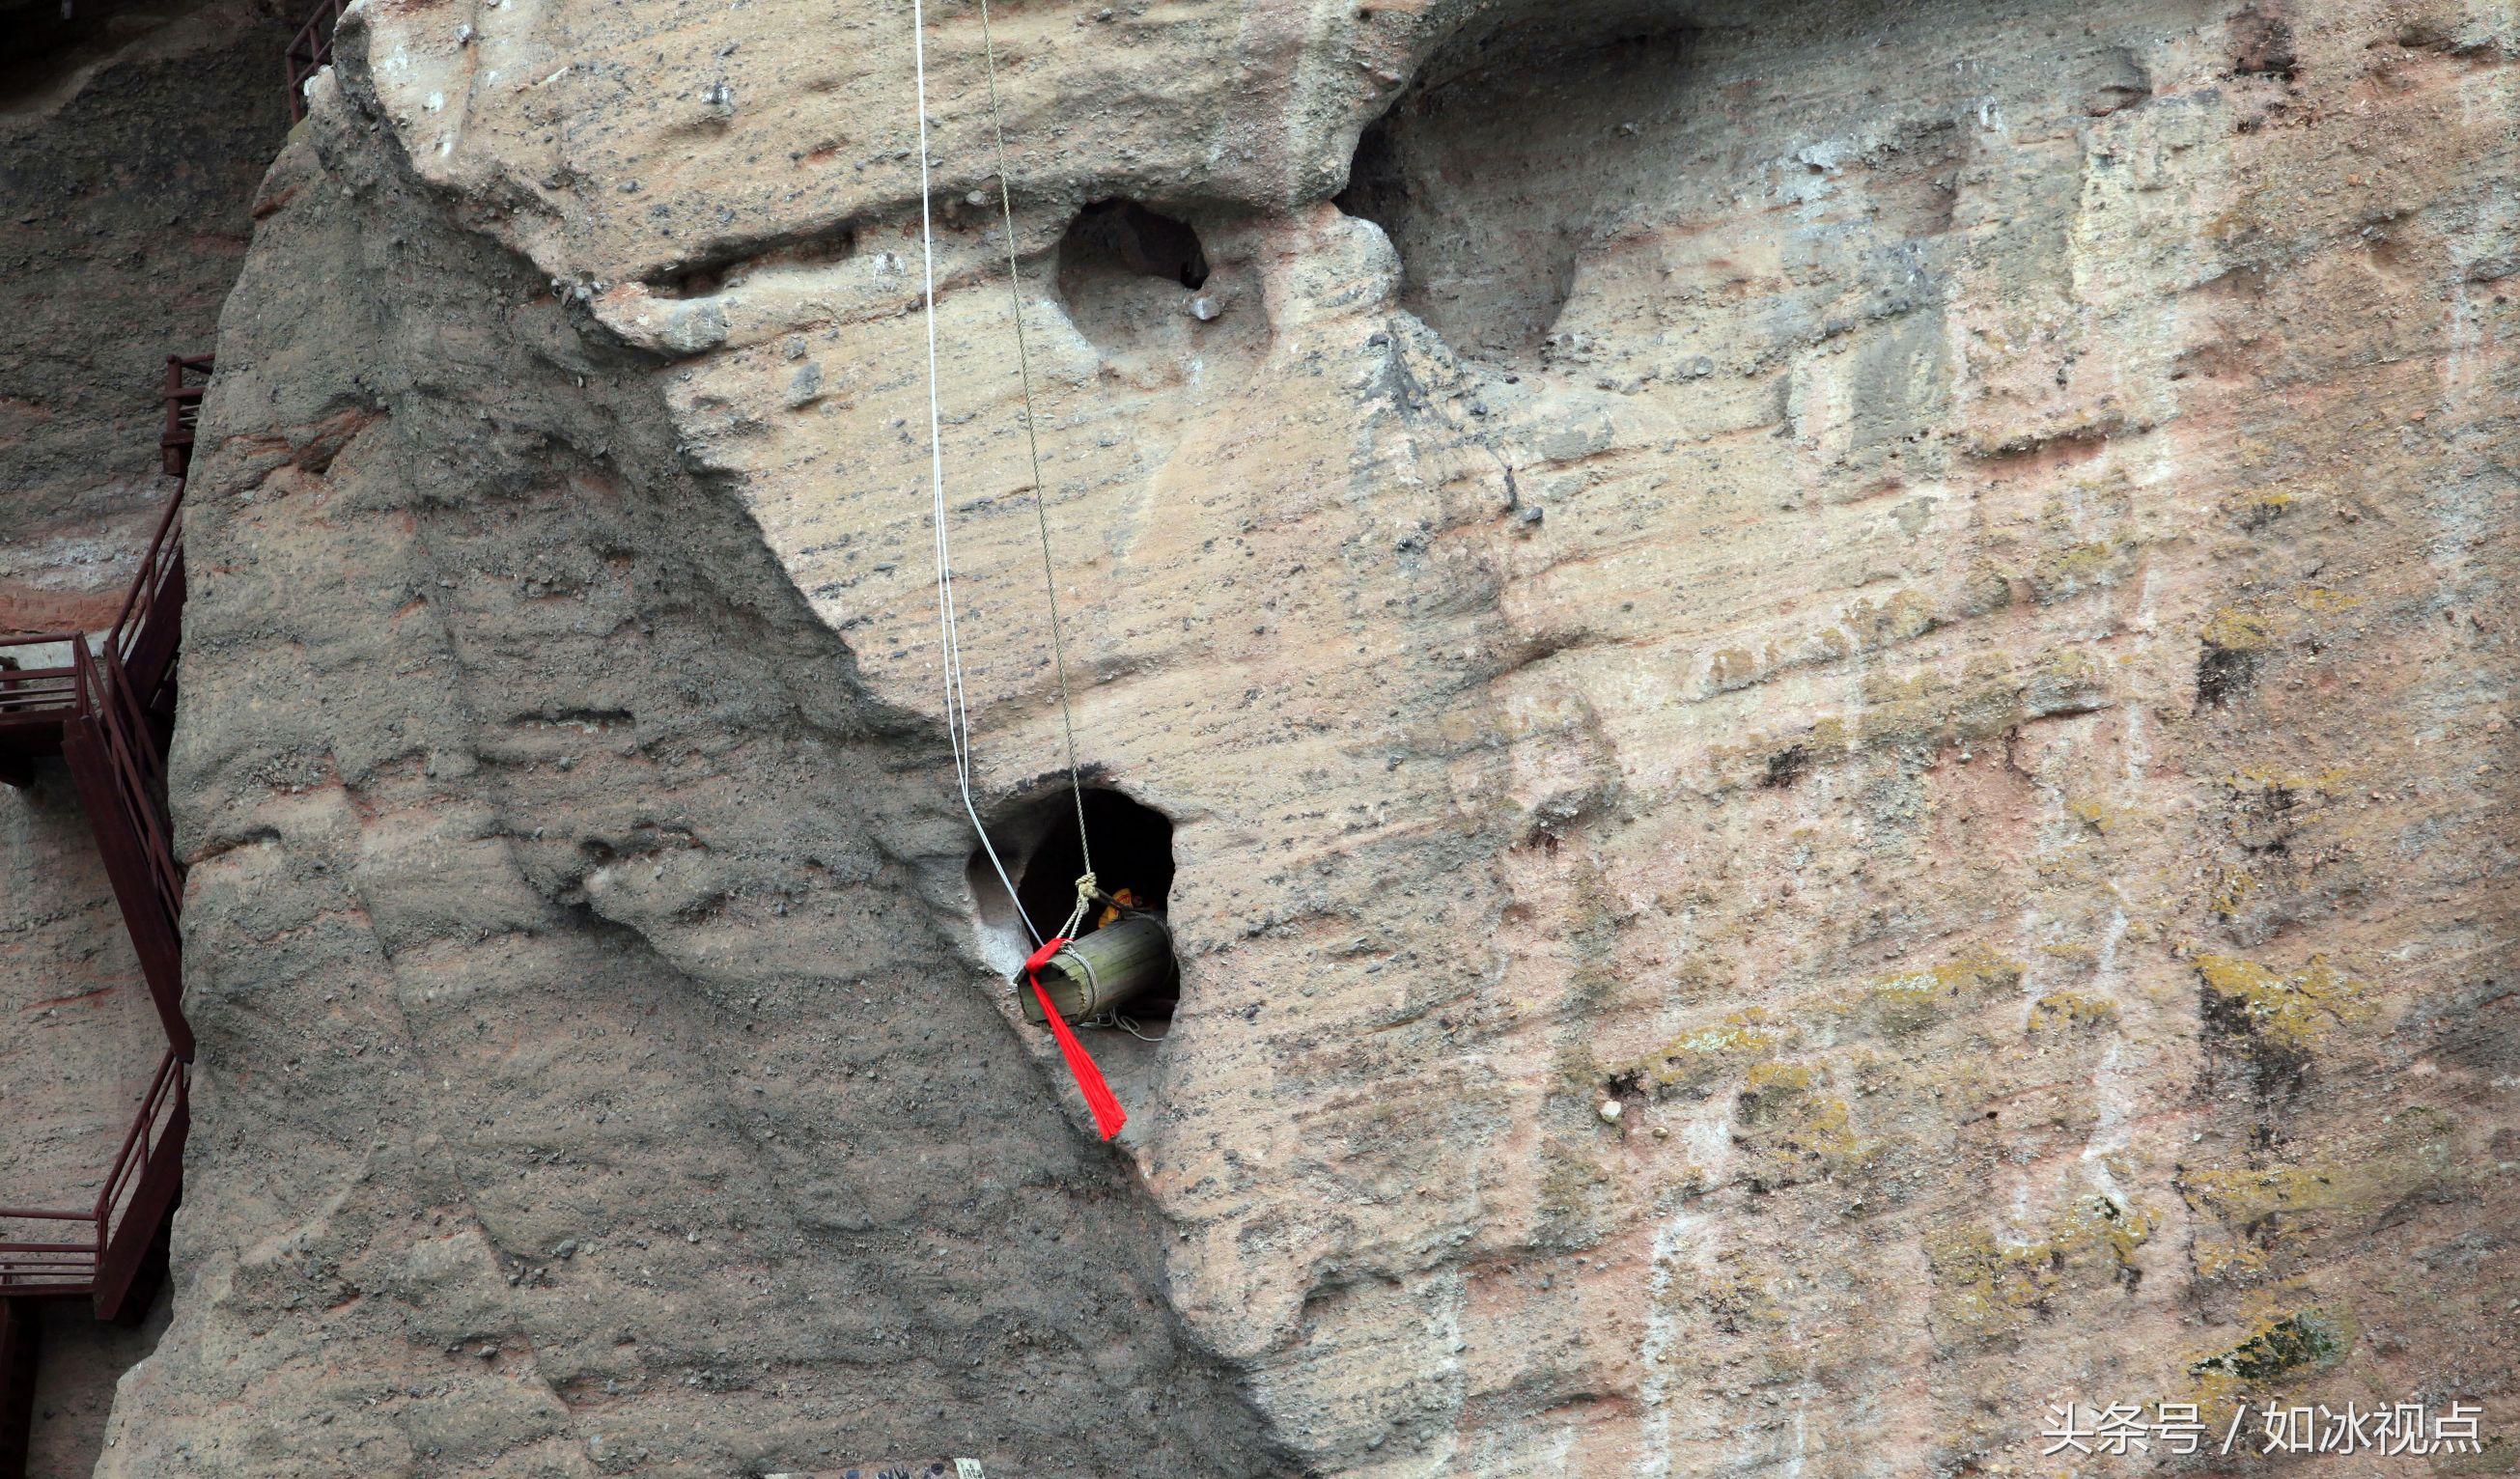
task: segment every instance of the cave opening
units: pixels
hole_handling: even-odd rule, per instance
[[[1582,264],[1628,202],[1649,194],[1656,171],[1668,168],[1642,142],[1666,130],[1686,105],[1684,78],[1696,34],[1654,6],[1617,1],[1524,7],[1456,37],[1431,55],[1413,83],[1360,136],[1337,207],[1382,228],[1402,262],[1402,302],[1462,355],[1501,362],[1539,361]]]
[[[0,52],[0,109],[11,109],[45,94],[77,70],[167,22],[166,8],[137,0],[80,0],[75,6],[57,0],[11,0],[0,4],[0,34],[9,38]]]
[[[1055,278],[1058,298],[1071,323],[1102,352],[1123,362],[1174,360],[1191,350],[1186,334],[1194,322],[1186,314],[1211,276],[1210,262],[1197,230],[1189,223],[1129,200],[1106,200],[1085,206],[1069,225],[1058,247]]]
[[[1059,247],[1059,277],[1062,289],[1073,298],[1077,289],[1096,277],[1142,277],[1167,280],[1193,291],[1205,284],[1210,269],[1196,230],[1187,223],[1128,200],[1105,200],[1083,207],[1064,235]]]
[[[1095,785],[1082,792],[1083,829],[1080,832],[1078,799],[1063,786],[1019,804],[990,829],[1016,888],[1012,906],[984,852],[974,849],[966,871],[985,927],[1029,955],[1024,922],[1045,938],[1061,924],[1075,903],[1075,882],[1085,870],[1088,841],[1100,889],[1128,908],[1163,919],[1175,876],[1172,821],[1116,788]],[[1180,997],[1177,971],[1160,984],[1129,999],[1124,1013],[1138,1023],[1166,1021],[1174,1015]],[[1077,931],[1080,938],[1117,921],[1123,912],[1100,903],[1090,910]]]

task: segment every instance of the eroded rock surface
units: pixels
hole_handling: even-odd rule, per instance
[[[994,16],[1040,446],[1086,766],[1170,818],[1184,998],[1160,1044],[1095,1034],[1134,1121],[1108,1156],[998,980],[1014,937],[977,899],[940,735],[909,26],[903,7],[368,3],[264,193],[265,223],[221,336],[178,761],[202,1081],[170,1334],[124,1388],[108,1472],[716,1473],[817,1465],[817,1454],[970,1452],[1017,1473],[1856,1474],[2025,1469],[2050,1402],[2470,1399],[2508,1428],[2513,1146],[2509,737],[2515,48],[2508,7],[2473,5],[1026,4]],[[930,16],[945,462],[983,803],[1020,854],[1062,772],[975,9]]]
[[[1271,1450],[1218,1364],[1185,1342],[1162,1295],[1160,1228],[1121,1165],[1077,1138],[907,881],[922,858],[961,842],[935,784],[942,736],[866,695],[846,648],[812,619],[734,505],[693,473],[647,395],[648,365],[590,344],[526,264],[446,220],[357,111],[330,102],[266,181],[257,249],[227,314],[210,423],[229,429],[196,465],[184,702],[174,784],[192,855],[188,1007],[202,1039],[171,1333],[120,1400],[104,1473],[743,1473],[823,1468],[824,1457],[951,1449],[1029,1469],[1123,1472],[1141,1464],[1260,1473]]]
[[[247,205],[288,124],[286,95],[275,82],[290,27],[255,0],[171,0],[150,5],[85,0],[64,17],[58,4],[13,5],[0,13],[10,49],[0,60],[0,637],[107,626],[113,618],[168,491],[158,472],[158,385],[165,355],[205,353],[253,229]]]

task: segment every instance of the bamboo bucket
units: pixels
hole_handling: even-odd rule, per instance
[[[1131,914],[1068,943],[1053,956],[1039,973],[1042,986],[1062,1017],[1073,1022],[1102,1012],[1147,991],[1167,984],[1175,969],[1172,935],[1163,920],[1151,914]],[[1019,976],[1017,995],[1028,1022],[1046,1023],[1040,999]]]

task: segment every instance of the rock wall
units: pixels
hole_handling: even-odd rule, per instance
[[[1086,767],[1168,818],[1183,997],[1164,1033],[1093,1035],[1133,1117],[1105,1153],[998,977],[1015,939],[969,851],[939,733],[909,19],[904,7],[367,3],[257,206],[265,221],[221,333],[177,764],[202,1070],[172,1327],[117,1402],[110,1473],[724,1473],[954,1451],[1013,1473],[1860,1474],[2029,1469],[2049,1403],[2469,1400],[2511,1428],[2510,785],[2515,29],[2495,3],[1367,4],[1029,4],[993,16],[1042,468]],[[979,13],[930,14],[945,467],[983,808],[1023,868],[1064,773],[992,157]]]
[[[262,0],[212,0],[144,6],[81,0],[66,20],[56,0],[0,8],[13,47],[0,64],[0,637],[107,626],[113,618],[167,494],[158,471],[159,382],[166,354],[205,352],[253,230],[247,205],[289,122],[278,59],[292,31]]]
[[[174,784],[190,873],[187,1005],[202,1041],[170,1333],[124,1386],[102,1474],[738,1473],[827,1468],[863,1454],[972,1454],[1017,1472],[1266,1471],[1273,1449],[1218,1364],[1186,1341],[1163,1296],[1160,1229],[1122,1165],[1078,1139],[908,882],[922,860],[963,844],[934,778],[945,764],[942,734],[866,694],[847,647],[814,621],[736,505],[687,462],[652,400],[653,363],[583,335],[541,273],[449,217],[356,107],[331,96],[264,181],[256,248],[228,309],[188,511],[192,579]]]

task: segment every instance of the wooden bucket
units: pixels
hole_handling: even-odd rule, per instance
[[[1039,972],[1042,986],[1062,1017],[1073,1021],[1092,1016],[1171,981],[1176,967],[1170,929],[1159,917],[1142,913],[1129,915],[1064,945]],[[1040,999],[1019,975],[1017,995],[1028,1022],[1046,1023]]]

